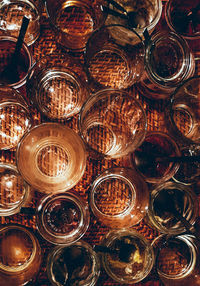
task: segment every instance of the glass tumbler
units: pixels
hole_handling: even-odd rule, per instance
[[[38,204],[36,211],[36,216],[37,226],[40,233],[44,238],[52,243],[56,244],[65,245],[69,245],[78,240],[84,235],[88,228],[90,219],[88,205],[81,197],[78,193],[70,191],[64,193],[44,196]]]
[[[199,207],[198,206],[198,198],[189,186],[184,185],[179,183],[169,182],[165,182],[154,187],[151,192],[150,195],[149,207],[147,213],[147,222],[152,226],[162,233],[170,234],[175,235],[185,232],[186,230],[185,226],[181,222],[170,210],[164,210],[160,207],[163,203],[167,204],[169,203],[168,199],[173,200],[173,204],[179,213],[193,226],[198,216]],[[166,197],[166,193],[168,194]]]
[[[47,272],[49,280],[53,286],[75,285],[78,286],[84,285],[85,286],[92,286],[96,285],[96,283],[100,274],[100,262],[97,255],[89,244],[83,241],[79,241],[69,246],[58,246],[53,249],[49,254],[47,262]]]
[[[41,192],[49,193],[64,192],[76,185],[81,178],[85,170],[86,164],[86,154],[84,145],[81,139],[75,131],[61,124],[55,123],[43,123],[31,129],[22,139],[18,145],[16,153],[17,163],[17,167],[20,173],[28,183]]]
[[[152,244],[156,257],[156,265],[158,274],[161,280],[165,286],[190,286],[188,285],[198,286],[200,279],[200,273],[199,268],[200,264],[199,245],[199,241],[193,236],[189,235],[169,236],[165,235],[161,235],[155,239]]]
[[[16,65],[18,76],[19,79],[8,79],[7,77],[7,73],[5,73],[5,70],[9,65],[16,46],[17,38],[16,38],[12,36],[0,36],[0,84],[15,88],[16,89],[22,87],[25,83],[27,79],[27,77],[33,62],[32,55],[28,47],[25,43],[23,43],[22,48],[20,52],[19,58]]]
[[[33,67],[30,73],[27,83],[27,93],[31,101],[44,115],[50,119],[66,119],[71,117],[78,113],[89,94],[87,81],[87,77],[81,64],[68,55],[58,54],[51,54],[41,58]]]
[[[112,89],[104,89],[96,93],[86,101],[81,110],[79,118],[79,130],[82,138],[91,152],[96,156],[94,157],[119,158],[124,156],[139,146],[145,137],[146,127],[146,116],[143,108],[136,98],[125,91]]]
[[[30,189],[28,185],[23,179],[18,172],[16,167],[13,165],[5,163],[0,163],[0,216],[9,216],[19,212],[21,207],[22,207],[27,200],[29,195]]]
[[[41,263],[42,256],[41,252],[41,248],[37,239],[33,233],[25,227],[18,225],[8,225],[4,226],[1,226],[0,231],[0,285],[17,286],[24,285],[33,280],[39,271]]]
[[[182,37],[177,34],[173,32],[159,31],[153,35],[148,43],[146,48],[145,59],[145,71],[139,82],[137,85],[138,92],[151,99],[168,99],[174,91],[177,86],[190,77],[193,76],[195,69],[195,63],[194,58],[186,41]]]
[[[85,62],[89,78],[98,88],[109,88],[124,89],[132,86],[135,82],[139,81],[144,69],[144,44],[140,36],[135,31],[120,25],[109,25],[103,27],[92,34],[87,43],[85,53]],[[135,37],[139,41],[135,44]]]
[[[153,249],[150,244],[141,234],[134,230],[123,229],[119,230],[113,230],[106,234],[102,240],[101,245],[111,250],[109,252],[105,253],[102,252],[101,259],[104,268],[107,273],[112,279],[121,284],[132,284],[137,283],[143,280],[150,272],[153,266],[154,262],[154,254]]]
[[[176,162],[170,162],[164,158],[162,162],[162,157],[165,158],[176,156],[180,156],[181,154],[179,147],[171,136],[165,133],[158,131],[148,131],[145,138],[141,145],[134,152],[130,154],[130,160],[131,164],[143,177],[147,182],[152,183],[158,183],[169,180],[171,178],[175,175],[179,168],[180,164]],[[156,160],[159,158],[161,160]]]
[[[28,46],[32,44],[36,41],[39,36],[40,32],[40,18],[42,6],[38,0],[37,4],[36,1],[24,0],[3,0],[0,4],[0,30],[2,30],[7,34],[11,36],[18,37],[22,22],[23,17],[25,16],[30,20],[26,34],[24,40],[25,42]]]
[[[189,79],[185,81],[174,91],[165,111],[165,116],[167,127],[169,131],[176,139],[180,144],[200,144],[200,76],[189,78]]]
[[[148,207],[149,199],[149,195],[148,188],[146,184],[142,178],[135,172],[129,168],[124,168],[116,167],[118,168],[109,169],[100,174],[94,181],[90,189],[89,200],[90,206],[93,213],[98,219],[102,223],[107,226],[111,228],[118,228],[129,227],[138,223],[142,220],[146,213]]]
[[[60,0],[56,1],[52,0],[45,0],[46,7],[46,11],[51,25],[55,34],[55,38],[58,44],[71,51],[80,52],[84,50],[87,41],[92,32],[99,28],[104,23],[106,14],[103,11],[102,7],[102,3],[104,3],[104,0],[96,0],[92,1],[88,0],[78,0],[74,1],[68,0]]]
[[[5,86],[0,86],[0,92],[1,96],[0,101],[0,124],[1,122],[0,129],[0,149],[3,150],[10,149],[16,147],[18,143],[24,134],[28,131],[31,126],[32,122],[30,111],[28,105],[25,100],[19,92],[12,88]]]

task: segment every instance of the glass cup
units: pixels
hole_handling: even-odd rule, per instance
[[[94,153],[95,157],[118,158],[125,156],[139,146],[145,137],[146,127],[146,116],[143,108],[135,97],[124,91],[112,89],[105,89],[96,93],[86,101],[81,110],[79,118],[79,131],[85,143],[90,150],[91,154]]]
[[[99,28],[104,23],[106,14],[103,11],[102,7],[102,3],[104,3],[104,0],[97,0],[93,1],[87,0],[78,0],[74,1],[66,0],[60,0],[56,1],[52,0],[46,0],[46,11],[51,25],[55,33],[56,40],[58,44],[71,51],[80,52],[84,50],[86,43],[92,32]]]
[[[32,44],[36,41],[39,36],[40,32],[40,22],[41,8],[41,4],[39,5],[36,4],[36,1],[22,0],[3,0],[0,4],[0,30],[2,30],[7,34],[11,36],[18,37],[22,22],[23,17],[25,16],[30,20],[26,34],[24,40],[25,42],[28,46]]]
[[[200,1],[196,0],[191,1],[183,0],[171,0],[166,2],[165,9],[165,18],[168,25],[170,29],[179,34],[183,37],[190,40],[195,39],[199,39],[200,37],[200,23],[198,19],[199,15],[199,8],[195,11],[196,7],[198,7]]]
[[[0,216],[9,216],[15,214],[19,212],[21,208],[27,200],[30,192],[30,188],[23,179],[18,172],[16,167],[13,165],[5,163],[0,163]]]
[[[9,149],[16,147],[18,143],[22,137],[29,129],[31,127],[32,121],[28,104],[26,102],[20,93],[14,89],[6,86],[0,86],[0,92],[1,96],[0,101],[0,121],[1,125],[0,136],[0,150],[4,150]]]
[[[127,17],[121,17],[113,15],[108,11],[108,15],[105,22],[106,25],[115,24],[122,25],[127,27],[132,28],[142,37],[143,37],[143,33],[145,29],[147,29],[149,34],[151,34],[152,33],[160,18],[162,13],[162,1],[160,0],[152,0],[154,1],[148,0],[142,1],[138,0],[134,1],[124,0],[116,0],[114,1],[122,7],[123,7],[124,11],[124,12],[120,11],[111,1],[107,1],[109,2],[109,9],[111,9],[124,15],[130,15]],[[135,37],[135,41],[138,42],[138,37]]]
[[[79,241],[69,246],[58,246],[53,249],[49,254],[47,262],[47,272],[49,280],[51,283],[51,285],[57,286],[71,285],[82,286],[80,285],[88,286],[92,286],[96,285],[96,283],[100,274],[100,263],[97,255],[89,244],[83,241]]]
[[[86,164],[86,153],[84,145],[81,139],[75,131],[61,124],[55,123],[43,123],[33,128],[23,137],[18,145],[16,153],[17,163],[17,167],[20,173],[29,184],[41,192],[50,193],[64,192],[76,185],[81,178],[85,170]]]
[[[157,158],[167,157],[180,156],[181,154],[179,147],[173,139],[169,135],[159,131],[149,131],[146,136],[142,144],[136,150],[136,156],[134,152],[130,154],[130,160],[132,167],[136,169],[143,177],[148,183],[159,183],[168,180],[174,176],[178,170],[180,165],[176,162],[160,161],[153,161],[154,157]],[[146,159],[144,165],[140,156],[143,157],[146,153]],[[143,163],[138,164],[138,158]],[[153,157],[148,157],[148,155]],[[138,152],[138,157],[137,155]]]
[[[146,184],[141,177],[130,168],[125,168],[117,167],[112,169],[109,169],[100,174],[94,181],[90,189],[89,200],[90,206],[93,213],[98,219],[102,223],[107,226],[111,228],[118,228],[129,227],[138,223],[142,220],[146,213],[148,207],[149,199],[149,195],[148,188]]]
[[[165,286],[187,286],[191,285],[198,286],[200,278],[199,265],[200,267],[199,242],[195,237],[190,235],[182,235],[176,236],[160,235],[154,240],[152,244],[156,257],[156,265],[158,274],[161,280]]]
[[[165,116],[167,127],[169,131],[176,139],[180,144],[200,144],[200,76],[196,76],[191,78],[190,78],[182,83],[175,91],[172,95],[171,99],[165,110]]]
[[[83,69],[82,65],[67,55],[51,54],[40,59],[33,67],[30,73],[27,83],[27,93],[32,103],[46,116],[51,119],[66,119],[71,117],[78,113],[89,94],[87,82],[87,77]]]
[[[144,44],[141,38],[135,31],[119,25],[107,25],[92,34],[87,43],[85,53],[85,62],[89,78],[93,83],[101,88],[109,88],[124,89],[132,86],[135,82],[139,81],[144,69]],[[135,38],[139,39],[136,45],[135,43]]]
[[[157,185],[153,188],[150,194],[150,198],[149,207],[147,213],[147,222],[152,226],[158,230],[159,232],[168,234],[175,235],[185,232],[186,230],[185,226],[181,222],[172,212],[163,210],[160,208],[160,204],[166,197],[165,193],[170,194],[169,198],[174,201],[174,205],[181,215],[193,226],[198,216],[198,198],[189,186],[184,185],[179,183],[169,182],[165,182],[165,183]],[[166,204],[168,203],[166,199]]]
[[[38,204],[36,211],[36,216],[37,226],[40,233],[46,240],[52,243],[56,244],[65,245],[69,245],[78,240],[84,235],[88,228],[90,219],[88,206],[79,194],[71,191],[72,192],[66,192],[64,193],[44,196]]]
[[[154,262],[154,256],[153,249],[149,243],[141,234],[134,230],[122,229],[120,230],[111,230],[103,239],[101,245],[115,251],[111,251],[106,253],[102,253],[101,258],[102,263],[105,270],[110,277],[117,282],[121,284],[132,284],[137,283],[144,279],[150,272],[153,266]],[[127,253],[129,254],[126,262],[124,259]]]
[[[2,76],[1,76],[4,71],[10,63],[12,55],[13,55],[15,48],[17,40],[17,38],[9,36],[0,36],[0,84],[15,88],[15,89],[19,88],[24,85],[27,79],[28,74],[32,65],[33,60],[32,57],[31,53],[28,48],[28,47],[24,42],[23,44],[20,53],[17,65],[17,69],[19,77],[19,80],[13,80],[13,82],[9,82]]]
[[[41,248],[37,239],[33,233],[26,228],[22,226],[18,225],[8,225],[4,226],[1,226],[0,233],[0,284],[3,285],[13,286],[24,285],[33,280],[39,271],[41,263],[42,256],[41,252]]]
[[[193,76],[195,69],[195,64],[194,57],[186,41],[182,37],[177,34],[173,32],[159,31],[153,35],[148,43],[146,48],[145,61],[145,71],[139,82],[137,85],[138,92],[151,99],[168,99],[174,91],[177,86],[190,77]]]

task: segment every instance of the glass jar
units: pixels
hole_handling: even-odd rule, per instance
[[[106,234],[102,241],[101,245],[111,250],[110,252],[106,252],[101,254],[101,260],[104,268],[107,273],[112,279],[121,284],[133,284],[138,282],[144,279],[150,272],[153,266],[154,262],[154,256],[153,249],[147,240],[140,234],[134,230],[122,229],[120,230],[113,230]]]
[[[187,286],[191,285],[195,286],[199,286],[200,276],[200,254],[199,241],[193,236],[189,235],[169,236],[165,235],[161,235],[153,241],[152,245],[154,249],[156,257],[156,265],[158,274],[161,280],[165,286]]]
[[[164,210],[160,207],[163,203],[167,204],[169,199],[173,200],[175,207],[184,218],[193,226],[198,216],[198,198],[189,186],[185,186],[185,185],[172,182],[165,182],[165,183],[158,185],[154,187],[150,194],[150,199],[149,206],[146,219],[147,223],[155,228],[162,233],[171,234],[177,235],[186,231],[185,227],[177,217],[171,212],[168,209]],[[167,191],[167,196],[165,195]]]
[[[192,76],[195,70],[195,63],[194,58],[192,54],[186,41],[182,37],[175,33],[171,32],[159,31],[151,37],[151,39],[148,43],[146,48],[145,61],[145,70],[146,70],[137,86],[139,93],[149,98],[154,99],[166,99],[170,97],[175,88],[179,85],[185,80]]]
[[[34,279],[38,272],[40,268],[42,256],[41,253],[41,249],[38,241],[34,234],[30,232],[27,228],[19,225],[7,225],[1,227],[0,232],[0,285],[17,286],[26,284],[30,281]]]
[[[94,286],[96,283],[100,274],[100,263],[97,255],[89,244],[83,241],[79,241],[69,246],[58,246],[53,249],[49,254],[47,262],[47,272],[49,280],[51,283],[51,285],[58,286],[71,285],[82,286],[80,285],[89,286]]]

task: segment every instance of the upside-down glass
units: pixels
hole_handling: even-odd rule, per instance
[[[0,216],[7,216],[12,215],[19,212],[21,207],[22,207],[27,200],[30,192],[30,189],[28,185],[23,179],[18,172],[16,167],[13,165],[5,163],[0,163]]]
[[[85,53],[85,62],[87,69],[89,78],[97,87],[104,88],[106,87],[111,88],[124,89],[132,86],[135,82],[139,81],[144,69],[144,44],[140,36],[135,31],[119,25],[109,25],[103,27],[92,34],[87,43]],[[139,41],[135,44],[135,37]]]
[[[70,245],[78,240],[84,235],[88,228],[90,219],[88,205],[78,193],[70,191],[64,193],[44,196],[39,202],[37,206],[36,212],[36,216],[37,226],[40,233],[46,240],[54,244],[66,245]]]
[[[10,64],[11,58],[14,52],[17,40],[17,38],[9,36],[0,36],[0,84],[2,85],[6,85],[17,89],[18,88],[22,87],[25,83],[27,79],[28,74],[32,65],[33,61],[31,53],[28,47],[24,42],[22,46],[16,68],[19,76],[19,80],[12,80],[14,81],[8,83],[7,79],[3,78],[2,74],[9,64]]]
[[[75,285],[78,286],[95,286],[100,274],[100,262],[97,254],[93,250],[91,246],[87,243],[83,241],[79,241],[69,246],[58,246],[53,249],[49,254],[47,261],[47,272],[49,280],[53,286]]]
[[[169,211],[163,210],[159,207],[159,202],[164,200],[166,191],[169,195],[170,199],[174,201],[174,205],[181,215],[192,225],[194,224],[198,216],[198,198],[191,188],[182,184],[178,183],[170,182],[165,182],[165,183],[157,185],[151,190],[150,196],[149,207],[147,213],[147,222],[152,226],[158,230],[159,232],[168,234],[175,235],[182,233],[186,231],[185,227],[178,218],[175,217],[173,213]],[[167,205],[168,201],[165,202]]]
[[[184,82],[178,87],[172,95],[168,105],[165,111],[165,116],[167,127],[169,131],[177,140],[181,144],[192,144],[190,143],[199,144],[200,142],[200,76],[196,76],[191,78]]]
[[[0,285],[3,286],[3,285],[14,286],[25,285],[29,282],[34,280],[40,268],[42,257],[41,248],[39,244],[38,240],[34,234],[28,229],[23,226],[9,224],[11,225],[1,226],[0,231]]]
[[[171,178],[175,175],[179,168],[179,163],[175,162],[168,162],[164,161],[162,162],[152,161],[155,155],[155,158],[159,157],[159,158],[172,156],[180,156],[181,154],[179,147],[171,136],[165,133],[158,131],[148,131],[145,138],[142,143],[136,150],[139,156],[137,157],[134,152],[130,154],[130,160],[131,164],[143,177],[147,182],[152,183],[158,183],[169,180]],[[147,163],[137,165],[137,161],[140,157],[139,155],[140,153],[142,158],[143,154],[146,154]],[[148,160],[148,155],[153,158]]]
[[[25,100],[19,92],[12,88],[5,86],[0,86],[0,117],[1,121],[0,134],[0,149],[3,150],[10,149],[16,147],[22,136],[28,131],[31,126],[32,122],[29,107]]]
[[[153,246],[156,258],[156,264],[157,272],[161,280],[165,286],[190,286],[188,285],[199,286],[200,276],[199,265],[200,267],[199,241],[195,237],[190,235],[185,234],[183,235],[176,236],[160,235],[153,241],[152,246]]]
[[[168,99],[177,86],[181,84],[185,80],[194,75],[195,68],[195,64],[194,57],[186,41],[182,37],[177,34],[173,32],[159,31],[153,35],[148,43],[146,48],[145,59],[145,71],[142,76],[140,81],[137,85],[137,89],[142,95],[147,97],[151,99]]]
[[[126,251],[130,254],[127,262],[121,260],[119,255],[117,252],[106,253],[102,253],[101,258],[102,263],[105,270],[110,277],[117,282],[121,284],[132,284],[137,283],[144,279],[150,272],[153,266],[154,262],[154,254],[153,249],[148,241],[138,232],[134,230],[126,229],[122,229],[120,230],[113,230],[104,236],[101,245],[105,246],[113,250],[117,250],[120,254],[120,249],[123,249],[123,255]]]
[[[51,25],[55,34],[55,39],[60,45],[69,50],[77,52],[84,51],[86,43],[92,32],[99,28],[104,23],[106,14],[103,12],[102,5],[105,1],[103,0],[96,0],[92,1],[88,0],[77,0],[73,1],[69,0],[56,0],[58,1],[50,0],[45,0],[46,7],[46,11]]]
[[[79,130],[82,138],[86,144],[90,151],[94,153],[96,158],[100,157],[113,158],[119,158],[124,156],[138,147],[142,142],[145,136],[146,128],[146,116],[143,108],[137,99],[132,95],[125,91],[112,89],[104,89],[96,93],[86,101],[81,110],[79,118]]]
[[[86,154],[84,145],[78,134],[73,130],[61,124],[55,123],[43,123],[31,129],[27,132],[18,145],[16,153],[17,167],[20,173],[29,184],[41,192],[52,193],[63,192],[72,188],[81,178],[85,170],[86,164]]]
[[[40,32],[40,18],[42,6],[41,2],[37,1],[39,5],[37,5],[36,1],[28,0],[4,0],[0,2],[0,30],[3,30],[6,34],[11,36],[18,37],[22,22],[23,17],[25,16],[30,20],[26,34],[24,40],[25,42],[28,46],[32,44],[36,41],[39,36]]]
[[[115,168],[106,170],[98,176],[96,178],[92,184],[90,189],[89,200],[90,206],[93,213],[98,219],[102,223],[112,228],[118,228],[129,227],[138,223],[142,220],[146,213],[148,208],[149,199],[149,195],[148,188],[141,176],[129,168],[123,168],[117,167]]]
[[[51,119],[66,119],[71,117],[78,113],[89,94],[87,82],[87,78],[82,65],[71,56],[64,54],[51,54],[41,58],[33,67],[30,73],[27,83],[27,93],[32,103],[46,116]]]

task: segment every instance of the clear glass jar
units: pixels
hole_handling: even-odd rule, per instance
[[[58,246],[53,249],[49,254],[47,261],[47,272],[49,280],[51,283],[51,285],[58,286],[70,285],[77,286],[82,286],[80,285],[89,286],[94,286],[96,283],[100,274],[100,262],[97,255],[89,244],[83,241],[79,241],[69,246]]]
[[[198,216],[199,207],[198,209],[198,198],[189,186],[185,186],[185,185],[172,182],[165,182],[165,183],[157,185],[153,188],[150,194],[150,200],[146,220],[149,225],[152,226],[162,233],[177,235],[186,231],[185,227],[177,217],[171,212],[166,210],[162,210],[159,206],[161,201],[162,204],[164,199],[166,204],[167,204],[165,193],[166,191],[170,195],[169,198],[173,200],[176,208],[183,217],[193,226]]]
[[[113,230],[104,236],[101,245],[114,251],[106,252],[101,254],[101,260],[104,268],[107,273],[112,279],[121,284],[132,284],[137,283],[144,279],[150,272],[153,266],[154,262],[154,256],[153,249],[150,244],[141,234],[134,230],[123,229],[119,230]],[[128,254],[127,261],[124,259],[126,255],[126,250]]]
[[[175,88],[179,85],[185,80],[194,75],[195,67],[195,63],[193,55],[191,52],[187,43],[182,37],[175,33],[171,32],[159,31],[151,37],[151,39],[147,45],[146,49],[145,60],[145,71],[140,81],[137,85],[138,91],[143,95],[149,98],[154,99],[166,99],[170,97]]]
[[[39,271],[42,259],[41,248],[37,239],[34,234],[30,232],[27,228],[19,225],[7,225],[1,227],[0,232],[0,285],[16,286],[23,285],[27,284],[29,281],[33,280]]]
[[[199,286],[200,276],[200,254],[199,241],[193,236],[189,235],[169,236],[165,235],[161,235],[153,241],[152,245],[154,249],[156,258],[156,266],[158,274],[161,280],[165,286],[187,286],[191,285],[195,286]]]

